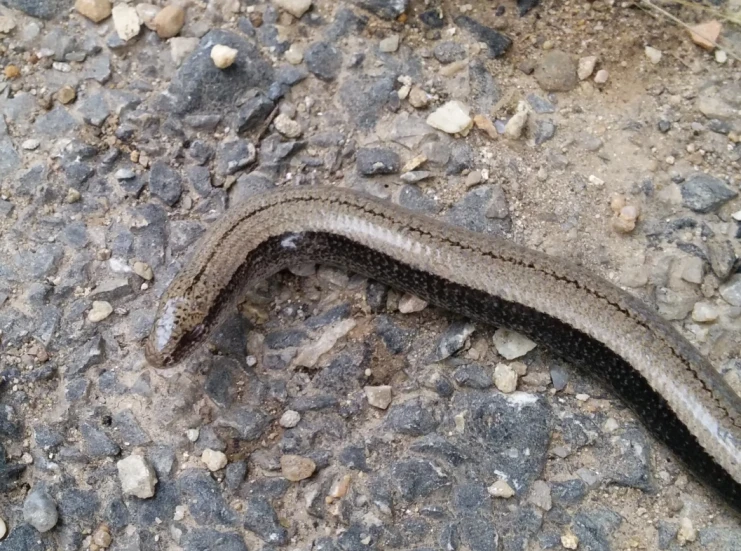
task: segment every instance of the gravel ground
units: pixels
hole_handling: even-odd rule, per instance
[[[463,321],[359,276],[322,266],[297,266],[258,287],[203,351],[181,366],[157,372],[144,363],[142,346],[160,296],[205,229],[231,206],[276,186],[319,184],[357,188],[483,233],[499,235],[587,266],[656,306],[741,390],[741,197],[741,85],[738,61],[694,45],[687,33],[626,2],[461,2],[408,0],[222,0],[155,6],[89,0],[0,0],[0,137],[0,550],[324,550],[726,550],[741,549],[740,521],[681,467],[602,386],[515,334]],[[741,51],[739,33],[727,28],[723,35]]]

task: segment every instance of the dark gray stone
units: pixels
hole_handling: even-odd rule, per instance
[[[434,198],[423,193],[418,187],[411,185],[405,185],[400,189],[399,194],[398,201],[400,205],[408,209],[417,210],[429,213],[435,213],[441,209]]]
[[[132,411],[127,409],[118,412],[114,414],[112,420],[116,435],[120,443],[127,446],[141,446],[152,441],[139,424]]]
[[[79,401],[86,396],[89,389],[90,383],[86,378],[78,378],[65,382],[65,397],[68,401],[73,402]]]
[[[569,373],[567,369],[563,365],[559,364],[555,364],[551,366],[550,371],[551,380],[554,388],[558,391],[563,390],[567,385],[569,381]]]
[[[580,479],[573,479],[562,482],[555,482],[551,483],[551,494],[553,502],[559,503],[565,505],[572,505],[581,501],[585,496],[588,490],[588,486]]]
[[[453,488],[453,496],[452,503],[455,510],[461,515],[465,515],[480,510],[485,510],[491,507],[491,498],[488,493],[487,489],[483,484],[469,483],[465,483]]]
[[[221,419],[216,422],[217,426],[223,426],[235,429],[242,440],[250,441],[259,439],[265,430],[270,424],[272,418],[261,412],[244,407],[231,412],[229,416]]]
[[[178,253],[186,250],[198,241],[198,240],[205,231],[203,225],[198,222],[189,220],[175,220],[170,225],[170,246],[173,253]]]
[[[15,413],[14,409],[9,405],[2,405],[0,408],[0,436],[7,438],[16,439],[21,436],[22,426],[20,420]]]
[[[98,93],[87,98],[79,105],[78,110],[82,116],[84,121],[88,124],[98,127],[102,126],[105,121],[111,113],[111,109],[107,102],[106,97],[102,94]]]
[[[482,59],[478,57],[470,61],[468,73],[472,105],[477,111],[487,114],[500,99],[502,94],[500,88],[495,81],[493,76]]]
[[[107,506],[104,516],[113,532],[124,529],[129,523],[129,513],[123,500],[119,498],[114,498]]]
[[[88,422],[84,422],[80,424],[79,429],[84,441],[84,451],[89,457],[94,458],[111,457],[120,454],[120,447],[104,433],[104,432]]]
[[[183,536],[182,543],[185,551],[249,551],[241,534],[230,532],[222,532],[207,528],[202,529],[196,529]]]
[[[391,429],[398,433],[413,436],[421,436],[432,432],[436,429],[440,422],[436,414],[433,404],[420,398],[416,398],[408,401],[402,404],[393,405],[389,410],[386,418],[386,422]]]
[[[579,539],[581,547],[595,551],[611,551],[609,540],[610,535],[619,527],[622,522],[622,517],[613,511],[606,509],[597,509],[595,510],[582,510],[575,515],[572,526],[572,530]]]
[[[63,436],[57,431],[46,425],[39,425],[33,428],[34,440],[37,446],[45,450],[59,446],[64,442]]]
[[[229,191],[231,200],[234,204],[238,204],[248,199],[253,196],[271,190],[276,186],[273,180],[259,172],[255,171],[247,174],[240,175],[236,182]]]
[[[70,360],[68,360],[65,375],[67,378],[77,376],[83,373],[92,366],[98,365],[105,360],[105,351],[103,339],[98,334],[89,341],[77,349],[72,355]],[[97,300],[108,300],[105,298],[100,298]]]
[[[84,247],[88,242],[87,228],[85,223],[81,221],[73,221],[68,223],[60,237],[60,241],[72,247],[80,249]]]
[[[149,459],[157,475],[158,479],[163,480],[170,480],[172,471],[175,461],[175,450],[169,446],[161,445],[148,449],[148,455]]]
[[[230,407],[232,400],[231,394],[233,382],[232,372],[230,368],[231,360],[222,357],[215,360],[212,364],[207,377],[204,390],[209,397],[220,407]]]
[[[412,451],[439,458],[456,467],[465,462],[469,457],[465,452],[441,436],[434,434],[430,434],[414,441],[410,447]]]
[[[549,101],[536,94],[532,93],[525,98],[532,107],[536,114],[548,114],[556,112],[556,107]]]
[[[716,211],[724,204],[737,196],[737,192],[727,187],[723,181],[707,174],[699,173],[695,173],[688,178],[681,186],[681,190],[684,206],[685,206],[696,212],[705,213]]]
[[[489,370],[478,364],[468,364],[457,368],[453,375],[453,379],[459,386],[477,389],[483,389],[490,388],[493,384],[493,379]]]
[[[502,218],[500,213],[502,200],[507,201],[497,190],[495,186],[485,185],[476,188],[470,191],[447,212],[447,219],[452,223],[474,231],[497,235],[501,235],[509,231],[512,222],[507,218]]]
[[[441,64],[449,64],[455,61],[464,60],[467,56],[467,52],[463,44],[457,42],[447,41],[443,41],[438,43],[437,43],[433,49],[433,55]]]
[[[225,471],[225,483],[227,488],[232,491],[236,491],[244,481],[248,468],[246,460],[240,460],[238,461],[234,461],[228,464]]]
[[[216,155],[216,170],[218,174],[225,175],[231,175],[243,169],[255,161],[256,157],[256,150],[254,145],[250,142],[246,140],[234,140],[222,144]]]
[[[63,169],[68,185],[78,190],[82,189],[84,183],[88,181],[95,173],[94,167],[88,163],[74,161],[63,165]]]
[[[713,271],[721,281],[725,281],[730,275],[737,261],[733,244],[729,240],[723,239],[712,239],[707,242],[709,260]]]
[[[671,543],[675,538],[679,528],[677,524],[669,522],[660,518],[657,523],[658,539],[658,548],[661,550],[669,549]]]
[[[35,487],[26,497],[23,504],[23,519],[41,532],[46,532],[55,526],[57,522],[58,516],[56,505],[51,497],[44,488]]]
[[[547,119],[537,119],[534,124],[534,140],[536,145],[541,145],[554,137],[556,132],[556,125],[551,121]]]
[[[202,115],[199,114],[195,115],[188,115],[182,120],[186,125],[196,130],[211,131],[215,130],[222,119],[221,115],[215,114],[204,114]]]
[[[274,108],[274,102],[267,97],[264,93],[257,91],[254,95],[247,100],[240,108],[237,117],[236,129],[240,133],[248,132],[256,129],[265,122]]]
[[[62,522],[66,524],[81,524],[84,526],[92,526],[95,522],[96,514],[100,506],[99,498],[94,490],[83,490],[76,488],[69,488],[61,493],[57,503]]]
[[[395,90],[395,77],[391,75],[385,75],[377,77],[363,76],[346,78],[339,91],[340,101],[354,124],[366,131],[374,127],[390,95]],[[364,93],[359,95],[358,91],[363,89]]]
[[[182,193],[182,181],[179,173],[168,165],[165,161],[157,160],[152,165],[149,174],[149,184],[150,192],[169,206],[174,206],[179,199]]]
[[[172,519],[177,506],[193,495],[197,496],[186,502],[190,508],[192,502],[197,510],[198,518],[194,513],[193,518],[201,519],[202,496],[203,488],[193,486],[193,493],[189,494],[181,490],[181,494],[177,493],[179,488],[173,481],[158,480],[155,495],[145,500],[135,499],[129,499],[127,504],[133,523],[139,526],[149,527],[161,524],[163,519]],[[219,499],[221,495],[217,494],[213,498],[215,502]]]
[[[214,155],[214,151],[211,145],[201,140],[194,140],[188,149],[188,156],[199,165],[205,165],[208,161],[212,159]]]
[[[194,190],[202,197],[208,197],[211,193],[212,189],[211,182],[211,171],[206,166],[191,166],[186,168],[186,178],[189,182]]]
[[[391,475],[401,495],[405,500],[410,501],[426,497],[437,491],[450,485],[450,479],[444,471],[429,461],[420,459],[411,459],[394,463],[391,468]]]
[[[353,11],[345,7],[340,7],[335,14],[334,20],[325,33],[325,39],[329,42],[335,42],[339,39],[354,33],[360,33],[365,29],[368,23],[368,18],[364,16],[360,16]]]
[[[342,54],[336,47],[327,42],[316,42],[307,49],[304,56],[304,60],[309,71],[322,81],[329,82],[335,80],[341,70],[342,64]]]
[[[398,173],[401,163],[399,155],[395,151],[385,148],[360,148],[356,154],[356,165],[359,173],[367,176],[371,175],[388,174]]]
[[[195,52],[185,61],[178,71],[168,91],[172,99],[163,98],[163,109],[179,114],[199,112],[203,114],[221,113],[231,110],[245,90],[256,89],[266,90],[273,78],[273,70],[254,45],[238,33],[219,29],[214,29],[204,36]],[[224,71],[216,67],[210,57],[210,51],[214,44],[222,44],[238,50],[238,54],[234,64]]]
[[[451,356],[463,348],[467,340],[475,330],[475,326],[469,322],[465,321],[455,321],[449,325],[441,336],[436,347],[435,351],[429,359],[433,362],[439,362]]]
[[[12,140],[7,136],[0,135],[0,170],[4,175],[13,173],[21,164],[21,160],[13,145]]]
[[[367,464],[365,449],[360,446],[348,446],[341,451],[338,459],[341,464],[346,467],[364,472],[370,472],[370,469]]]
[[[275,77],[277,83],[291,87],[302,81],[308,77],[308,73],[305,69],[291,65],[282,65],[277,69]]]
[[[611,445],[607,449],[599,450],[598,454],[604,462],[603,472],[604,478],[614,484],[636,488],[649,493],[655,491],[655,483],[652,476],[650,456],[652,442],[642,429],[636,426],[630,426],[623,432],[615,435],[610,439]]]
[[[301,413],[309,411],[318,411],[334,407],[338,405],[339,401],[335,396],[328,394],[315,394],[317,395],[305,396],[300,396],[294,399],[290,404],[290,408]]]
[[[270,503],[266,498],[259,496],[255,496],[246,500],[246,510],[245,514],[244,527],[248,530],[252,532],[265,542],[270,543],[275,543],[279,545],[285,545],[288,541],[289,536],[287,531],[280,523],[277,515]]]
[[[351,308],[350,304],[344,303],[333,307],[317,315],[311,317],[306,320],[304,324],[307,327],[311,329],[317,329],[340,321],[348,318],[351,314]]]
[[[499,551],[499,536],[493,523],[490,519],[480,515],[470,515],[461,519],[459,526],[462,541],[466,543],[471,551]]]
[[[0,442],[0,491],[5,492],[9,491],[16,487],[17,481],[20,476],[24,471],[26,466],[23,464],[9,463],[7,460],[6,454],[4,446]]]
[[[388,20],[394,20],[401,15],[406,12],[408,8],[409,0],[351,0],[354,4],[372,13],[380,18]]]
[[[1,3],[9,8],[16,9],[26,14],[40,19],[49,20],[65,13],[70,9],[73,3],[72,0],[2,0]]]
[[[50,111],[39,116],[34,123],[34,131],[39,134],[57,138],[62,136],[75,129],[79,126],[79,122],[62,106],[57,106]]]
[[[39,532],[29,524],[22,523],[14,527],[10,532],[6,539],[0,542],[0,548],[4,551],[51,551],[56,548],[54,541],[45,541],[39,538]]]
[[[187,501],[190,514],[199,525],[232,525],[236,523],[237,515],[231,509],[222,495],[218,483],[205,471],[193,469],[187,469],[180,474],[177,480],[177,486],[183,498]]]
[[[266,348],[273,349],[284,349],[290,347],[297,347],[304,343],[308,339],[308,335],[305,331],[298,329],[287,329],[268,333],[265,337],[264,344]]]
[[[483,25],[471,17],[462,15],[455,18],[456,25],[465,29],[471,33],[476,39],[486,44],[488,48],[488,54],[490,58],[497,58],[503,56],[512,44],[512,40],[506,36],[491,28]]]
[[[401,354],[409,348],[412,332],[399,328],[387,315],[381,315],[375,321],[375,330],[381,338],[388,351],[393,354]]]

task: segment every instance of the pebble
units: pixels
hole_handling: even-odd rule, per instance
[[[301,419],[300,413],[294,410],[286,410],[281,416],[279,423],[281,427],[288,428],[292,428],[298,425]]]
[[[206,447],[201,456],[201,460],[211,472],[216,472],[226,467],[228,462],[227,457],[222,451],[214,450]]]
[[[329,351],[334,347],[338,340],[354,329],[357,323],[354,319],[350,318],[341,321],[328,327],[317,341],[303,348],[296,358],[294,363],[298,366],[307,367],[314,367],[322,355]]]
[[[693,321],[700,323],[709,323],[718,319],[719,313],[716,307],[706,302],[696,302],[693,308],[692,315]]]
[[[167,5],[159,11],[152,21],[154,29],[159,37],[163,39],[171,38],[177,35],[183,27],[185,22],[185,11],[181,7],[173,5]]]
[[[54,502],[48,494],[43,490],[39,490],[33,489],[27,496],[24,502],[23,509],[23,517],[26,522],[32,525],[35,529],[41,533],[47,532],[55,526],[58,520],[58,514],[56,506]]]
[[[132,268],[135,273],[144,279],[148,281],[152,280],[154,276],[152,268],[147,264],[143,262],[139,261],[135,261]]]
[[[679,529],[677,533],[677,540],[680,545],[685,545],[692,542],[696,541],[697,537],[697,531],[694,527],[692,521],[687,517],[683,517],[680,521],[680,525]]]
[[[714,56],[716,62],[720,64],[723,64],[727,62],[728,58],[728,54],[723,50],[719,49],[715,51]]]
[[[194,37],[173,37],[168,42],[172,59],[176,66],[180,66],[190,54],[195,51],[199,44],[199,39]]]
[[[661,61],[662,55],[662,51],[650,46],[646,46],[644,51],[646,56],[652,64],[656,65]]]
[[[522,101],[518,104],[517,111],[508,121],[504,128],[504,135],[509,138],[515,140],[520,138],[524,129],[528,119],[529,111],[526,103]]]
[[[295,18],[299,19],[311,8],[312,0],[274,0],[275,5],[290,14]]]
[[[210,56],[215,66],[221,69],[225,69],[231,66],[235,61],[238,54],[238,50],[222,44],[217,44],[212,47],[210,54]]]
[[[199,439],[200,432],[198,428],[194,428],[186,430],[186,436],[190,442],[195,442]]]
[[[470,111],[468,107],[460,101],[453,100],[446,103],[432,112],[426,119],[426,123],[430,126],[434,128],[450,134],[462,133],[470,128],[472,124],[472,119],[469,115]]]
[[[342,67],[342,53],[334,46],[326,42],[318,42],[311,45],[306,51],[304,57],[308,70],[318,78],[326,82],[330,82],[336,79]]]
[[[487,488],[488,494],[494,497],[507,499],[513,497],[515,494],[515,492],[509,484],[504,480],[500,479]]]
[[[158,481],[156,474],[145,458],[139,455],[131,455],[117,462],[117,468],[123,494],[126,495],[132,495],[144,499],[154,496],[155,492],[155,486]]]
[[[281,456],[280,460],[281,470],[284,477],[290,481],[297,482],[310,477],[316,471],[316,464],[312,459],[298,455],[286,454]]]
[[[76,92],[74,88],[70,86],[64,86],[59,89],[56,95],[57,100],[62,104],[66,105],[70,103],[76,99]]]
[[[517,387],[517,383],[518,375],[510,365],[501,363],[495,367],[494,374],[494,385],[502,392],[508,394],[514,392]]]
[[[141,3],[136,5],[136,10],[142,23],[149,29],[153,31],[156,31],[154,19],[159,12],[160,11],[160,7],[156,5],[148,3]]]
[[[40,145],[40,141],[36,139],[27,139],[22,142],[21,147],[25,150],[32,151],[37,149]]]
[[[98,23],[109,17],[112,12],[112,6],[110,0],[76,0],[75,5],[75,9],[82,15],[94,22]]]
[[[398,308],[399,312],[403,314],[415,313],[423,310],[427,307],[428,303],[425,301],[413,295],[405,294],[399,301]]]
[[[596,66],[598,60],[598,56],[587,56],[579,59],[577,73],[579,80],[583,81],[589,78],[593,73]]]
[[[399,46],[400,40],[400,36],[397,34],[393,34],[385,38],[380,41],[379,46],[380,51],[386,53],[392,53],[397,51]]]
[[[720,34],[722,30],[722,22],[715,20],[713,20],[690,27],[690,33],[692,41],[699,46],[707,50],[711,51],[715,48],[714,43],[717,43]]]
[[[606,69],[602,69],[597,72],[597,73],[594,78],[594,82],[598,84],[604,84],[608,81],[609,77],[609,73]]]
[[[101,549],[105,549],[109,547],[112,542],[112,538],[110,533],[110,529],[107,524],[103,524],[98,527],[92,535],[92,543],[97,546]],[[92,546],[91,547],[91,551],[95,551]]]
[[[363,389],[369,404],[374,407],[384,410],[388,408],[392,401],[392,387],[387,385],[383,385],[379,386],[365,386]]]
[[[296,121],[292,119],[287,115],[283,113],[279,113],[273,122],[276,130],[284,136],[290,139],[294,139],[300,137],[302,134],[302,129],[300,124]]]
[[[285,53],[284,56],[289,63],[293,65],[299,65],[303,61],[304,57],[304,51],[303,47],[296,43],[293,43]]]
[[[87,317],[90,322],[96,323],[104,320],[109,317],[113,313],[113,309],[112,305],[108,302],[104,301],[93,301],[91,310],[89,312]]]
[[[568,531],[561,536],[561,544],[565,549],[574,550],[578,549],[579,540],[577,536],[570,531]]]
[[[500,327],[495,333],[493,337],[493,343],[498,353],[506,359],[510,360],[518,358],[525,355],[536,347],[535,343],[523,335]]]
[[[532,485],[530,495],[527,501],[545,511],[550,511],[552,507],[551,487],[546,482],[539,480],[535,480]]]
[[[4,539],[8,532],[7,528],[7,524],[3,518],[0,518],[0,542]]]
[[[9,16],[5,15],[0,15],[0,33],[5,34],[9,34],[12,30],[16,28],[16,21]]]
[[[111,16],[112,15],[114,27],[119,38],[125,42],[137,36],[141,29],[141,22],[138,14],[135,8],[125,4],[118,4],[112,8]]]
[[[541,88],[546,91],[557,92],[566,92],[572,90],[578,85],[579,79],[577,72],[577,65],[572,56],[565,52],[558,50],[553,50],[544,55],[537,63],[533,73],[533,75]]]

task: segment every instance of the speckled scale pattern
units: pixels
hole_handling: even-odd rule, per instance
[[[582,366],[608,383],[658,438],[668,445],[697,475],[741,511],[741,400],[687,340],[641,301],[594,274],[563,261],[506,241],[464,230],[350,190],[327,188],[292,188],[254,197],[217,222],[205,235],[189,264],[175,279],[162,298],[146,354],[152,364],[161,365],[180,361],[219,323],[249,283],[272,274],[294,262],[313,261],[338,265],[390,284],[457,313],[522,332],[553,351]]]

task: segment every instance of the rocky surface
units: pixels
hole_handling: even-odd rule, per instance
[[[0,9],[0,371],[0,550],[306,550],[741,549],[741,527],[718,499],[696,483],[605,388],[517,334],[456,319],[416,299],[341,270],[315,265],[295,266],[252,290],[248,302],[216,331],[208,347],[177,368],[159,371],[145,365],[141,343],[150,329],[157,300],[209,225],[238,203],[274,187],[318,184],[354,187],[478,232],[497,235],[584,265],[647,301],[701,349],[734,387],[741,392],[741,204],[739,186],[741,88],[737,62],[701,49],[684,32],[625,4],[598,1],[556,9],[530,1],[510,5],[392,0],[289,0],[128,6],[91,0],[4,0]]]

